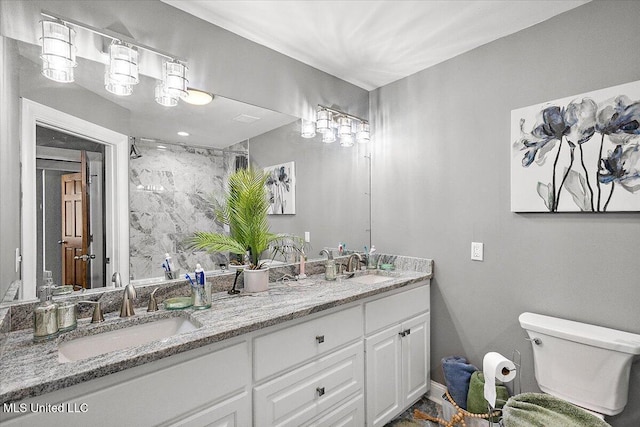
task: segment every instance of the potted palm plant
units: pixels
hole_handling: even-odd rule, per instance
[[[270,249],[273,253],[273,258],[278,253],[284,253],[283,249],[301,251],[301,247],[297,243],[302,241],[299,237],[286,234],[271,233],[267,217],[269,209],[266,184],[268,175],[257,169],[251,167],[247,169],[240,169],[229,176],[228,189],[225,194],[223,202],[215,210],[215,215],[220,222],[229,225],[230,234],[216,233],[203,231],[197,232],[191,240],[191,246],[196,249],[205,250],[209,252],[228,252],[239,255],[241,259],[245,259],[244,274],[245,292],[258,292],[268,290],[268,267],[259,261],[261,254]]]

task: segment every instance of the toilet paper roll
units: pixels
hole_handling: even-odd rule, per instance
[[[513,362],[497,352],[489,352],[483,358],[484,390],[485,399],[488,401],[492,408],[495,408],[496,400],[496,395],[495,380],[497,379],[503,382],[510,382],[516,377],[516,368]]]

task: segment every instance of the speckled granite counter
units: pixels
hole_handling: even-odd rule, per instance
[[[77,329],[49,342],[36,344],[32,343],[32,331],[28,329],[7,333],[0,362],[0,401],[6,403],[36,396],[156,360],[263,328],[302,317],[431,278],[433,264],[432,260],[394,256],[395,271],[387,273],[389,279],[373,284],[363,284],[351,279],[327,282],[322,275],[315,275],[300,281],[272,283],[268,291],[260,294],[248,294],[230,295],[224,292],[214,294],[211,309],[199,311],[191,309],[179,311],[159,311],[148,314],[144,308],[137,309],[135,318],[120,319],[115,312],[105,316],[106,322],[99,324],[90,324],[88,319],[79,320]],[[121,350],[71,363],[59,363],[57,346],[59,342],[135,324],[173,316],[188,317],[192,322],[200,326],[197,330],[136,347]]]

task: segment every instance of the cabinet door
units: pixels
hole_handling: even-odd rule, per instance
[[[198,427],[202,426],[213,427],[244,427],[250,425],[251,415],[251,405],[249,393],[245,391],[244,392],[225,400],[216,405],[201,411],[175,423],[171,424],[172,427]]]
[[[381,426],[393,418],[400,410],[402,405],[401,382],[401,374],[400,370],[401,364],[401,325],[398,324],[382,331],[366,339],[366,417],[368,426]]]
[[[419,399],[428,389],[429,383],[429,338],[430,334],[429,317],[428,313],[426,313],[402,323],[402,335],[401,339],[402,347],[402,393],[404,401],[404,407]]]

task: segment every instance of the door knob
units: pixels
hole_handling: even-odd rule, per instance
[[[61,244],[65,244],[68,242],[64,240],[60,240],[56,243]]]

